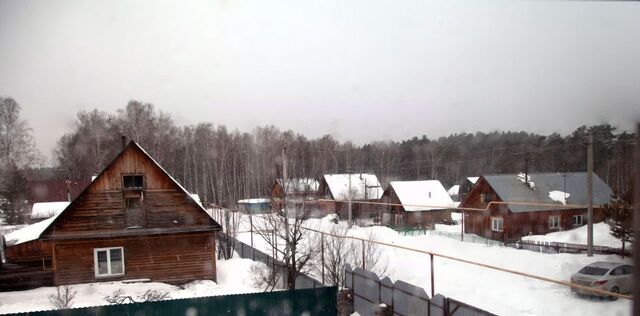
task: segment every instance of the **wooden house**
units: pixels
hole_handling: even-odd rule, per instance
[[[161,282],[182,283],[198,279],[216,280],[216,234],[221,228],[198,202],[149,155],[136,142],[130,142],[123,150],[72,203],[56,216],[25,228],[33,231],[18,231],[5,236],[8,262],[20,260],[19,254],[11,254],[13,249],[17,250],[32,245],[35,252],[37,243],[44,246],[39,255],[43,257],[49,256],[53,273],[53,283],[57,285],[129,279],[147,279]]]
[[[523,236],[532,234],[536,235],[575,228],[587,223],[587,173],[583,172],[573,173],[548,173],[487,175],[481,176],[459,207],[464,208],[476,208],[484,210],[465,210],[464,223],[465,232],[496,240],[506,241],[518,239]],[[593,182],[594,221],[603,221],[602,205],[610,201],[612,190],[594,173]]]
[[[385,205],[385,212],[383,218],[383,224],[398,227],[432,227],[437,223],[451,223],[451,210],[456,208],[459,203],[453,201],[446,190],[438,180],[425,180],[423,181],[391,181],[382,196],[381,201],[392,205]]]
[[[318,191],[319,183],[318,181],[312,178],[292,178],[294,179],[289,179],[284,183],[283,179],[276,179],[271,191],[271,198],[272,208],[277,210],[283,208],[283,203],[285,195],[289,202],[299,203],[304,202],[313,208],[317,208],[317,204],[316,200]]]
[[[318,193],[318,197],[327,201],[319,202],[320,207],[323,211],[325,215],[332,214],[337,214],[342,218],[348,218],[348,202],[350,196],[352,204],[352,218],[358,218],[362,219],[377,218],[381,215],[383,208],[379,205],[363,203],[361,202],[379,202],[383,192],[382,187],[375,174],[358,173],[356,174],[329,174],[324,176],[319,185]]]

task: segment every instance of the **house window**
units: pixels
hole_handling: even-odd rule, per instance
[[[503,218],[499,217],[492,217],[491,220],[491,229],[494,231],[502,232],[503,230]]]
[[[144,185],[143,180],[143,175],[123,175],[123,185],[124,189],[132,190],[136,190],[143,189]]]
[[[117,276],[124,275],[124,262],[123,247],[114,247],[112,248],[98,248],[94,249],[94,257],[95,277],[104,277]]]
[[[583,225],[583,215],[573,215],[572,218],[573,226],[579,226]]]
[[[129,228],[141,227],[144,226],[144,215],[142,207],[142,200],[140,196],[135,197],[125,197],[125,214],[126,226]]]
[[[480,194],[480,203],[485,203],[485,194]]]
[[[550,216],[549,219],[549,228],[555,229],[559,229],[560,227],[560,216]]]

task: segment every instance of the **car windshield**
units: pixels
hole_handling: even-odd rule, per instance
[[[579,271],[580,274],[591,275],[604,275],[610,270],[608,269],[597,267],[588,266],[583,268]]]

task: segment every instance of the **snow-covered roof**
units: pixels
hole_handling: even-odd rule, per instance
[[[454,185],[446,192],[451,196],[455,196],[459,195],[459,193],[460,185]]]
[[[237,204],[248,204],[265,203],[270,203],[271,201],[270,199],[264,198],[256,198],[252,199],[248,199],[238,200]]]
[[[513,212],[521,212],[540,211],[554,209],[562,209],[563,204],[570,204],[565,208],[570,209],[572,205],[587,205],[587,172],[572,172],[563,174],[559,173],[528,173],[527,184],[523,183],[525,178],[523,174],[511,174],[489,175],[483,176],[503,202],[528,202],[544,204],[557,204],[559,207],[544,205],[522,205],[510,204],[509,209]],[[593,179],[593,206],[599,206],[610,201],[612,191],[604,181],[594,174]]]
[[[202,206],[202,204],[198,194],[196,193],[189,193],[189,194],[194,201],[198,203],[198,204]]]
[[[457,207],[459,203],[452,200],[450,196],[442,185],[439,180],[425,180],[423,181],[392,181],[390,184],[400,201],[406,211],[424,211],[451,208]]]
[[[349,192],[351,192],[351,200],[369,200],[378,199],[383,195],[383,190],[375,174],[358,173],[356,174],[332,174],[324,175],[324,178],[334,199],[338,201],[345,201],[349,199]],[[351,189],[349,189],[349,181],[351,181]]]
[[[283,179],[279,179],[275,180],[282,186],[285,187],[287,194],[304,193],[314,193],[318,191],[319,183],[318,181],[312,178],[294,178],[292,179],[288,179],[286,185],[283,185]]]
[[[49,218],[63,211],[71,202],[65,201],[61,201],[59,202],[46,202],[34,203],[32,207],[31,219],[44,219]]]
[[[473,184],[475,184],[479,178],[480,177],[467,177],[467,180]]]
[[[11,246],[35,240],[39,238],[44,231],[61,213],[61,212],[49,218],[44,220],[27,226],[21,229],[17,230],[5,235],[4,236],[6,242],[6,246]]]

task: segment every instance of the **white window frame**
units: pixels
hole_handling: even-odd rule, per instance
[[[502,217],[491,217],[491,230],[494,231],[499,232],[503,232],[504,228],[504,221]],[[500,222],[500,229],[497,229],[494,224],[494,222]]]
[[[112,277],[117,276],[121,276],[125,274],[124,247],[108,247],[106,248],[94,248],[94,269],[95,277],[98,278]],[[110,254],[112,249],[120,249],[121,253],[122,273],[112,273],[111,268],[111,259]],[[105,251],[107,255],[107,266],[108,270],[107,274],[99,274],[98,257],[98,252]]]
[[[560,229],[561,219],[562,218],[558,215],[553,215],[549,216],[549,228],[552,229]],[[557,226],[553,225],[554,223],[558,225]],[[553,220],[556,219],[557,219],[557,221]]]
[[[584,223],[584,215],[580,214],[577,214],[572,216],[572,222],[573,226],[582,226]],[[576,218],[578,218],[580,219],[579,223],[576,222]]]

